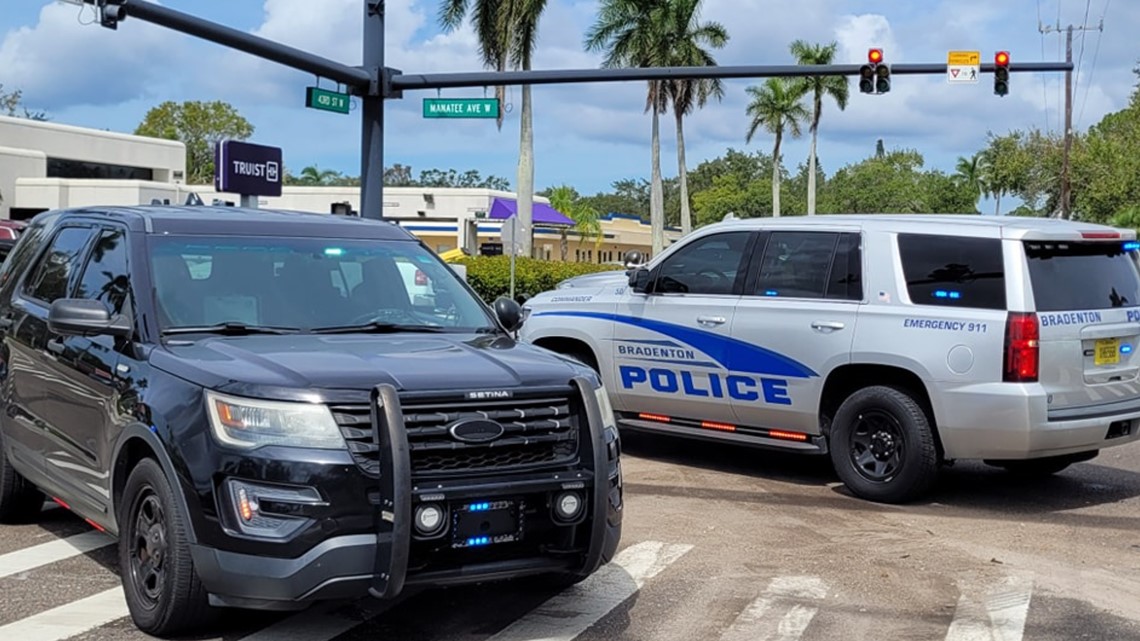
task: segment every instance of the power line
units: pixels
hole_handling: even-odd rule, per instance
[[[1077,119],[1078,127],[1083,118],[1083,114],[1085,110],[1092,85],[1092,79],[1094,75],[1103,33],[1103,24],[1112,0],[1106,0],[1100,20],[1101,29],[1098,29],[1097,40],[1086,86],[1086,90]]]
[[[1074,80],[1073,93],[1076,94],[1078,90],[1081,77],[1081,65],[1085,48],[1087,33],[1085,30],[1080,34],[1081,40],[1080,47]],[[1086,8],[1084,13],[1084,17],[1081,24],[1083,28],[1088,26],[1088,20],[1091,4],[1091,0],[1086,0]]]

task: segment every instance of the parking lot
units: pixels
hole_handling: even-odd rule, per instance
[[[315,641],[365,639],[507,641],[546,639],[758,640],[763,639],[1004,640],[1140,639],[1140,444],[1113,449],[1052,479],[1019,482],[977,463],[947,469],[931,499],[909,506],[877,506],[848,496],[824,460],[641,435],[627,435],[625,464],[627,508],[622,548],[618,561],[579,586],[559,594],[525,582],[406,593],[399,603],[382,605],[370,600],[320,605],[299,614],[230,613],[198,639]],[[46,510],[38,524],[0,528],[0,638],[22,641],[143,639],[126,616],[111,542],[59,507]]]

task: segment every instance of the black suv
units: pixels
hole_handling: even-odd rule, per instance
[[[432,586],[537,575],[565,584],[582,579],[611,559],[619,542],[622,510],[620,446],[611,408],[595,374],[584,366],[514,340],[520,308],[500,298],[493,313],[453,271],[412,235],[388,223],[316,214],[206,207],[142,207],[59,210],[37,216],[0,270],[0,401],[0,521],[34,518],[47,495],[119,539],[119,563],[127,602],[136,626],[151,634],[178,634],[206,619],[211,606],[290,610],[323,599],[396,596],[407,585]]]

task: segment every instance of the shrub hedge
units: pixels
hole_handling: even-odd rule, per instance
[[[516,299],[533,296],[545,291],[552,290],[562,280],[589,273],[620,270],[618,266],[583,263],[557,262],[529,258],[517,257],[516,262],[515,289]],[[463,258],[455,262],[467,265],[467,281],[486,302],[491,303],[498,297],[508,295],[510,288],[510,256],[474,256]]]

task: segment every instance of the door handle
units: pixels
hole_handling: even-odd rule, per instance
[[[62,355],[65,350],[65,345],[63,341],[56,339],[48,342],[46,346],[47,350],[52,353],[58,355]]]
[[[812,328],[821,331],[833,331],[845,329],[845,323],[834,321],[815,321],[811,323]]]
[[[698,316],[696,321],[700,324],[705,325],[720,325],[725,323],[727,319],[721,316]]]

